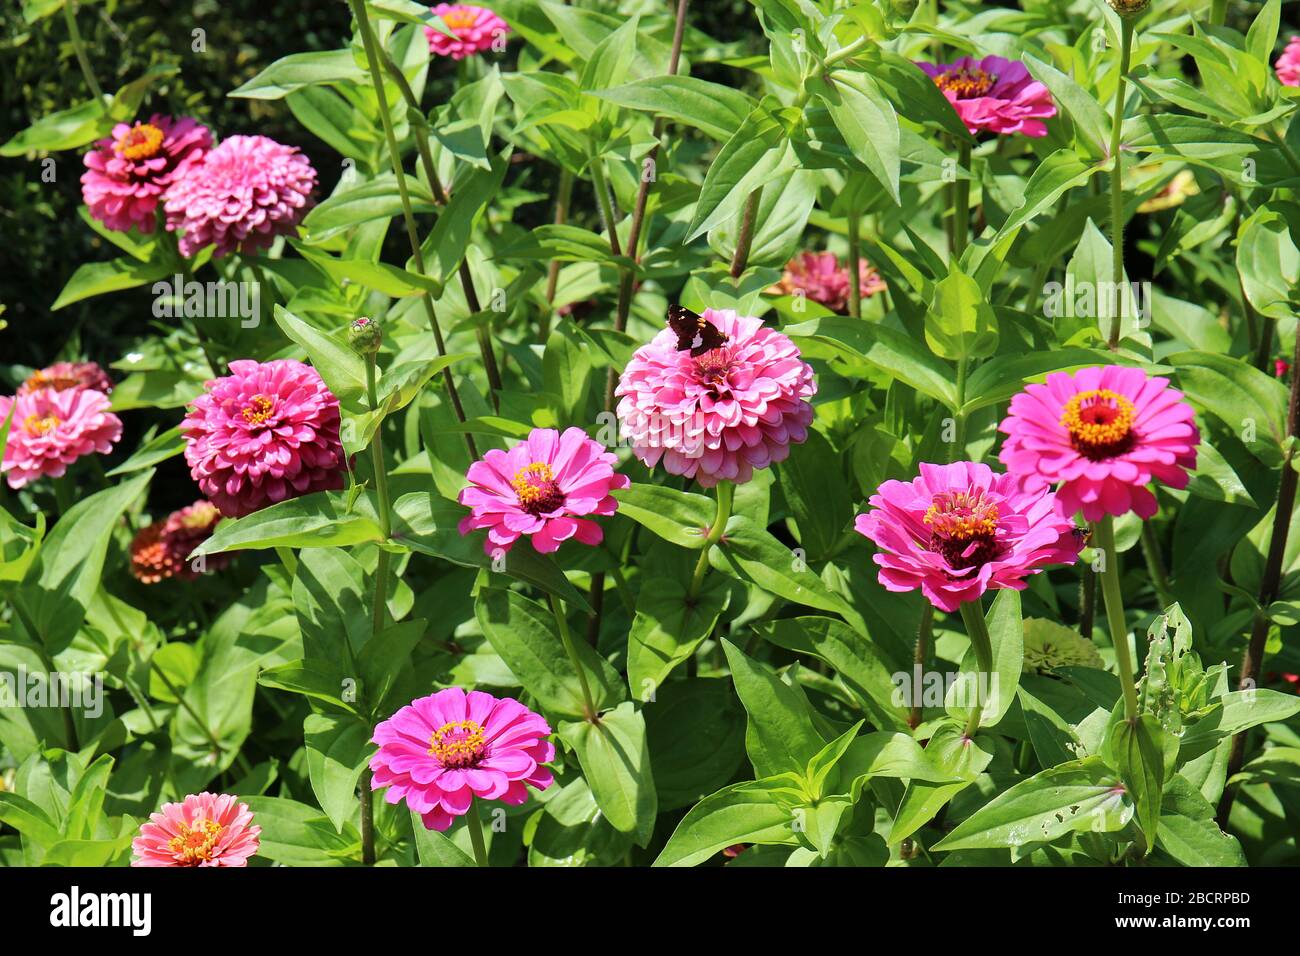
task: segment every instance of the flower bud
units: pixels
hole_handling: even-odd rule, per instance
[[[1138,16],[1145,12],[1150,5],[1150,0],[1107,0],[1112,9],[1121,17],[1130,18]]]
[[[365,356],[377,354],[382,344],[382,329],[378,322],[368,317],[362,316],[352,321],[349,326],[348,337],[350,346],[359,354]]]

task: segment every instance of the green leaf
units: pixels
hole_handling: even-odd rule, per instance
[[[825,79],[819,78],[806,81],[807,87],[823,101],[847,146],[896,203],[900,202],[899,185],[900,166],[898,118],[891,103],[884,96],[868,74],[838,70]]]
[[[446,283],[454,276],[471,243],[475,226],[484,215],[489,204],[499,193],[509,162],[508,156],[493,156],[491,160],[491,168],[487,170],[472,166],[463,166],[461,173],[450,185],[450,199],[423,245],[426,274],[441,283]]]
[[[676,828],[653,866],[694,866],[707,860],[728,846],[738,843],[749,843],[761,845],[798,845],[794,827],[794,817],[789,809],[777,803],[769,794],[746,783],[730,786],[706,798],[689,811]]]
[[[16,157],[31,152],[49,152],[76,149],[108,134],[115,122],[101,101],[91,100],[71,108],[48,114],[15,135],[0,147],[0,157]]]
[[[308,714],[304,721],[303,728],[307,767],[312,788],[321,806],[338,832],[342,832],[344,825],[358,809],[357,785],[372,747],[369,741],[372,727],[352,715]],[[372,795],[367,791],[364,795],[368,800]]]
[[[312,364],[330,389],[341,402],[352,403],[359,401],[366,391],[365,362],[344,341],[342,328],[334,335],[328,334],[302,320],[277,303],[274,309],[274,319],[284,334],[304,349]]]
[[[925,329],[926,342],[934,353],[942,358],[954,360],[984,357],[996,350],[998,339],[997,319],[978,283],[954,266],[950,266],[949,274],[935,285],[933,301],[926,316]]]
[[[738,215],[751,193],[795,166],[783,125],[761,104],[754,109],[723,147],[708,168],[685,239],[688,243],[726,221]]]
[[[1292,239],[1289,220],[1276,208],[1266,205],[1255,210],[1240,226],[1237,241],[1236,266],[1241,279],[1242,291],[1258,313],[1276,319],[1290,319],[1295,313],[1300,281],[1300,253]]]
[[[847,484],[843,478],[840,456],[818,429],[810,429],[806,441],[793,450],[789,458],[778,465],[776,470],[781,489],[798,529],[800,545],[813,563],[830,558],[838,546],[844,529],[852,520],[852,507]]]
[[[619,514],[633,519],[665,540],[684,548],[698,550],[704,547],[709,529],[715,517],[716,507],[713,501],[704,495],[681,491],[664,486],[633,483],[628,488],[615,490],[611,493],[619,503]]]
[[[1275,379],[1237,359],[1207,352],[1187,351],[1167,356],[1165,361],[1176,368],[1178,384],[1188,398],[1220,419],[1227,428],[1241,437],[1247,448],[1266,465],[1274,468],[1282,462],[1281,446],[1285,433],[1287,389]]]
[[[1035,842],[1050,842],[1072,832],[1114,832],[1123,828],[1134,815],[1133,802],[1118,780],[1098,758],[1090,757],[1043,771],[1003,792],[964,820],[935,846],[935,850],[1018,847]]]
[[[477,867],[475,860],[461,849],[445,834],[436,830],[426,828],[420,815],[412,811],[410,815],[419,865],[423,867]],[[471,807],[471,812],[476,812],[476,808]]]
[[[316,85],[331,85],[346,82],[365,82],[368,77],[367,72],[358,65],[351,49],[292,54],[277,60],[241,86],[226,95],[233,97],[255,99],[278,99],[302,87]]]
[[[1054,101],[1065,115],[1069,116],[1074,125],[1076,136],[1086,146],[1088,159],[1098,160],[1105,157],[1109,150],[1108,140],[1111,130],[1110,120],[1105,110],[1090,93],[1068,76],[1049,64],[1026,53],[1022,60],[1033,77],[1048,88]]]
[[[688,76],[653,77],[609,89],[593,91],[596,96],[624,107],[650,112],[698,129],[712,139],[728,140],[757,106],[756,101],[742,90]]]
[[[1000,589],[988,612],[986,625],[992,647],[993,673],[987,677],[993,683],[987,689],[987,695],[979,694],[982,699],[980,727],[991,728],[998,724],[1014,701],[1024,662],[1024,634],[1021,610],[1020,592],[1012,589]],[[962,677],[974,682],[974,688],[964,680],[953,683],[945,703],[949,714],[964,721],[972,708],[958,704],[965,693],[976,688],[982,691],[981,683],[986,680],[985,675],[978,673],[975,652],[971,646],[962,661]]]
[[[68,305],[96,296],[132,288],[157,281],[172,274],[175,270],[174,264],[167,262],[142,262],[129,256],[105,262],[82,263],[66,283],[50,310],[56,311]]]
[[[1014,355],[1006,354],[995,355],[978,366],[967,381],[965,410],[969,412],[992,405],[1003,403],[1022,390],[1026,384],[1043,379],[1048,373],[1056,371],[1071,371],[1108,361],[1102,353],[1094,350],[1070,347],[1044,352],[1033,352]]]
[[[179,425],[155,436],[144,443],[126,461],[106,473],[108,478],[134,472],[157,464],[183,453],[187,443],[181,432]]]
[[[200,544],[192,556],[248,549],[345,547],[382,539],[373,493],[363,492],[354,502],[346,492],[318,492],[278,503],[238,519],[223,519],[212,536]]]
[[[724,639],[722,643],[737,692],[748,715],[746,748],[758,776],[764,777],[786,772],[803,773],[808,764],[826,743],[813,724],[811,708],[801,688],[795,683],[784,681],[767,665],[747,656],[735,645]]]
[[[1118,771],[1135,806],[1135,816],[1148,850],[1154,845],[1161,809],[1161,797],[1167,772],[1171,772],[1173,760],[1179,743],[1165,731],[1152,714],[1141,714],[1133,721],[1121,720],[1112,727],[1104,746],[1104,754]]]
[[[729,598],[730,592],[724,581],[708,578],[699,593],[688,601],[688,586],[676,575],[662,573],[645,577],[637,598],[635,615],[628,637],[627,664],[628,682],[636,698],[643,700],[651,699],[675,667],[692,656],[699,645],[712,631]]]
[[[308,243],[322,243],[359,224],[376,220],[392,218],[404,214],[395,177],[387,173],[350,188],[337,191],[309,212],[302,222]],[[418,180],[407,175],[406,184],[414,213],[426,213],[437,209],[432,193]]]
[[[731,681],[725,678],[687,678],[668,681],[658,688],[654,698],[643,708],[660,813],[693,804],[730,782],[746,762],[744,744],[746,717],[731,689]]]
[[[604,712],[596,722],[585,720],[560,724],[558,734],[575,752],[596,803],[614,828],[622,832],[634,834],[638,845],[646,846],[653,832],[657,810],[657,798],[649,758],[644,717],[631,702],[624,702],[612,710]]]
[[[1042,213],[1053,208],[1058,199],[1069,189],[1084,185],[1100,168],[1096,165],[1089,165],[1080,160],[1073,149],[1060,149],[1048,156],[1034,171],[1025,187],[1022,203],[1011,214],[998,230],[991,245],[997,246],[1006,239],[1015,235],[1021,227]]]
[[[319,810],[290,799],[264,796],[254,796],[244,799],[261,829],[259,856],[288,866],[341,866],[350,858],[356,860],[359,837],[354,829],[348,827],[340,834]]]

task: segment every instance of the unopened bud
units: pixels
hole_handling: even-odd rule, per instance
[[[1146,11],[1150,5],[1150,0],[1107,0],[1112,9],[1121,17],[1130,18],[1138,16]]]
[[[373,355],[378,353],[382,344],[382,329],[378,322],[365,316],[353,320],[349,327],[348,337],[350,346],[360,355]]]

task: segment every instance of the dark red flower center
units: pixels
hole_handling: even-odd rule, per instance
[[[1104,460],[1122,454],[1132,448],[1136,437],[1132,429],[1137,414],[1133,403],[1123,396],[1106,389],[1081,392],[1075,395],[1064,405],[1060,421],[1070,434],[1072,447],[1082,455],[1092,461]]]
[[[699,381],[709,389],[712,396],[716,399],[722,392],[730,389],[729,377],[733,366],[733,357],[727,348],[718,348],[707,352],[695,359],[695,371]]]
[[[985,498],[982,489],[973,491],[941,492],[935,495],[922,521],[931,529],[929,548],[942,556],[951,568],[957,570],[980,566],[996,557],[1000,550],[996,537],[999,513],[997,506]]]
[[[977,67],[951,68],[933,79],[942,91],[954,93],[957,99],[971,99],[985,96],[993,87],[997,80],[997,76]]]
[[[555,479],[553,469],[546,463],[534,462],[519,470],[513,478],[511,483],[516,493],[519,505],[526,512],[534,516],[555,511],[564,504],[565,498]]]
[[[453,769],[463,769],[476,767],[486,752],[485,730],[481,725],[471,719],[445,723],[433,733],[430,739],[429,755],[435,757],[444,768]]]

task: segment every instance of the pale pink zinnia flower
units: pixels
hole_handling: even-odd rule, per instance
[[[598,545],[604,538],[599,524],[582,516],[615,514],[617,503],[609,491],[628,487],[631,479],[614,471],[617,458],[575,426],[562,433],[552,429],[535,429],[510,451],[494,449],[469,467],[467,476],[471,484],[459,492],[458,501],[473,511],[458,524],[461,535],[487,528],[485,550],[490,556],[499,550],[506,553],[521,536],[528,536],[537,552],[552,553],[570,538],[589,545]]]
[[[1157,500],[1147,487],[1154,478],[1177,490],[1186,487],[1189,479],[1186,469],[1195,468],[1199,435],[1192,408],[1164,377],[1150,378],[1139,369],[1117,366],[1085,368],[1074,374],[1059,372],[1048,375],[1044,383],[1030,385],[1011,400],[1008,417],[998,427],[1007,435],[999,459],[1031,490],[1057,485],[1058,504],[1068,516],[1080,510],[1087,521],[1098,521],[1106,515],[1122,516],[1132,510],[1145,520],[1157,513]]]
[[[111,394],[113,387],[112,381],[100,366],[93,362],[59,362],[35,372],[19,386],[18,394],[22,395],[42,389],[49,388],[59,391],[80,388],[89,388],[106,394]]]
[[[880,568],[879,581],[888,591],[901,592],[918,588],[935,607],[951,613],[963,602],[978,600],[989,589],[1025,589],[1027,576],[1042,571],[1047,564],[1074,564],[1083,541],[1073,533],[1073,524],[1056,510],[1053,493],[1043,489],[1023,491],[1014,475],[998,474],[982,463],[959,462],[948,465],[920,464],[920,477],[908,482],[890,480],[883,483],[869,500],[871,510],[855,518],[855,529],[873,541],[880,550],[873,559]]]
[[[809,299],[825,306],[833,312],[844,313],[850,301],[850,276],[847,265],[841,262],[832,251],[804,252],[789,261],[784,270],[782,278],[775,288],[779,294],[793,295],[800,291]],[[865,259],[859,258],[859,285],[861,297],[865,299],[885,289],[887,285],[874,268]]]
[[[987,131],[999,134],[1021,133],[1031,137],[1044,137],[1048,131],[1042,119],[1054,117],[1057,111],[1050,93],[1045,85],[1033,79],[1022,63],[993,56],[976,59],[966,55],[949,64],[916,63],[920,68],[931,77],[957,112],[971,134]]]
[[[387,788],[386,801],[395,805],[404,799],[411,810],[421,815],[426,828],[442,831],[449,828],[455,818],[469,812],[474,797],[517,805],[527,800],[527,784],[541,791],[553,784],[553,773],[543,765],[555,758],[555,746],[546,739],[552,730],[544,719],[512,698],[497,698],[487,693],[451,687],[414,701],[377,726],[372,739],[380,748],[368,764],[373,772],[372,790]]]
[[[1283,85],[1292,86],[1300,86],[1300,36],[1292,36],[1283,52],[1274,63],[1274,68],[1278,79]]]
[[[245,254],[268,248],[278,234],[292,235],[311,204],[311,195],[318,177],[308,158],[297,148],[283,145],[263,136],[236,136],[229,137],[204,155],[201,161],[185,166],[165,196],[166,228],[170,231],[183,230],[178,244],[181,254],[192,257],[209,244],[215,244],[215,256],[220,257],[237,250]]]
[[[346,460],[339,434],[340,420],[339,403],[313,368],[298,361],[285,359],[261,363],[246,359],[230,363],[231,375],[205,382],[206,391],[195,399],[181,427],[187,442],[185,453],[194,480],[225,517],[241,517],[275,503],[317,491],[342,489]]]
[[[205,792],[186,796],[183,801],[166,803],[143,824],[132,845],[135,856],[130,864],[134,867],[245,867],[249,858],[259,850],[261,826],[252,824],[253,815],[247,806],[232,795]]]
[[[697,356],[677,349],[678,337],[669,327],[631,356],[615,393],[622,397],[616,410],[624,435],[631,438],[634,454],[651,469],[661,460],[667,472],[693,478],[703,487],[712,487],[720,481],[748,482],[754,470],[787,459],[791,443],[803,443],[814,414],[810,400],[817,390],[813,372],[791,339],[754,317],[738,316],[734,311],[708,309],[701,316],[728,337],[724,345]]]
[[[0,396],[0,423],[14,410],[1,470],[6,474],[10,487],[18,489],[42,476],[56,478],[64,475],[68,466],[81,457],[92,453],[107,454],[122,435],[122,422],[110,410],[110,400],[101,392],[86,388],[60,390],[45,388],[10,397]]]
[[[424,27],[431,53],[437,56],[447,56],[460,61],[470,55],[487,51],[491,48],[495,38],[510,33],[510,28],[503,19],[493,12],[481,7],[470,5],[440,3],[431,9],[457,37],[455,39],[431,27]]]
[[[200,575],[187,561],[189,554],[212,535],[221,517],[215,506],[205,499],[170,514],[167,518],[148,525],[137,533],[129,549],[131,574],[143,583],[152,584],[174,577],[190,581]],[[230,556],[223,554],[206,557],[207,570],[217,570],[225,565]]]
[[[165,191],[187,165],[200,160],[211,144],[211,132],[192,118],[176,118],[155,114],[146,122],[120,123],[115,126],[110,137],[98,141],[84,159],[87,170],[81,177],[83,198],[92,216],[111,230],[127,231],[134,226],[144,233],[152,233],[156,220],[155,211]]]

